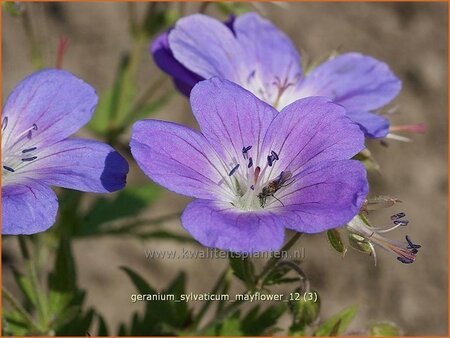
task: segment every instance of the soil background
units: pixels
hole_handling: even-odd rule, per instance
[[[324,234],[302,237],[296,248],[304,248],[305,261],[302,265],[314,289],[318,290],[322,301],[322,319],[352,304],[359,305],[359,313],[350,327],[355,333],[373,321],[387,320],[397,323],[406,335],[447,335],[448,319],[447,258],[447,195],[448,189],[447,160],[448,120],[447,73],[447,3],[291,3],[287,4],[256,4],[256,10],[261,11],[288,35],[302,52],[302,57],[319,58],[337,48],[341,51],[356,51],[373,56],[388,63],[403,82],[403,89],[393,105],[398,105],[398,113],[391,116],[392,125],[425,122],[429,129],[425,135],[412,135],[410,143],[388,141],[389,147],[382,146],[379,141],[369,141],[367,145],[379,162],[382,174],[371,174],[371,195],[392,195],[404,201],[401,205],[375,214],[372,219],[378,226],[389,222],[389,214],[405,211],[411,224],[387,235],[400,239],[407,233],[423,247],[413,265],[402,265],[391,255],[378,249],[378,265],[374,266],[372,258],[350,249],[343,260],[328,244]],[[180,244],[159,240],[142,241],[128,238],[107,237],[99,239],[82,239],[74,243],[80,285],[88,291],[87,302],[104,314],[114,333],[120,322],[130,322],[131,313],[142,308],[142,304],[130,303],[130,295],[136,291],[119,266],[128,266],[146,277],[154,287],[162,289],[175,277],[180,269],[187,271],[189,292],[207,292],[226,265],[224,260],[147,260],[143,251],[150,249],[181,249]],[[35,3],[27,5],[35,34],[48,64],[54,65],[58,41],[61,36],[69,37],[70,43],[64,61],[64,68],[76,74],[102,92],[112,85],[118,60],[131,48],[126,3]],[[34,70],[31,62],[29,45],[21,21],[3,11],[3,92],[5,98],[19,81]],[[196,126],[186,98],[177,94],[167,107],[153,117]],[[160,200],[145,213],[151,217],[181,211],[189,200],[166,190]],[[138,90],[143,90],[151,80],[162,74],[155,66],[146,45],[141,56]],[[20,264],[16,243],[8,238],[4,240],[4,283],[11,284],[11,264]],[[135,184],[146,180],[136,166],[132,165],[129,181]],[[197,12],[200,4],[179,5],[187,14]],[[177,220],[166,225],[172,230],[184,233]],[[206,13],[222,18],[211,5]],[[161,91],[172,89],[171,81],[166,81]],[[236,281],[235,291],[243,290],[244,286]],[[148,4],[137,4],[138,11]]]

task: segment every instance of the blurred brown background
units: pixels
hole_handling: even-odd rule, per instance
[[[388,63],[403,82],[403,89],[396,101],[399,113],[392,116],[392,124],[426,123],[429,131],[424,135],[412,135],[412,143],[390,141],[387,148],[372,140],[367,144],[380,163],[382,174],[371,176],[371,195],[384,194],[400,198],[404,203],[392,209],[378,213],[372,218],[378,226],[387,223],[389,215],[401,211],[406,212],[411,225],[386,235],[400,239],[407,233],[423,247],[413,265],[402,265],[391,255],[378,249],[378,266],[374,266],[371,258],[350,249],[344,260],[328,246],[324,235],[306,236],[296,246],[305,247],[306,261],[303,266],[314,288],[320,292],[324,318],[351,304],[359,304],[359,312],[350,329],[359,330],[370,321],[389,320],[398,324],[407,335],[447,335],[448,320],[447,297],[447,139],[448,126],[447,103],[447,3],[292,3],[287,4],[255,4],[256,9],[264,14],[289,35],[297,47],[310,58],[322,57],[335,48],[345,51],[356,51],[371,55]],[[119,322],[129,322],[131,312],[141,308],[142,304],[131,304],[129,295],[136,291],[119,266],[129,266],[145,276],[155,287],[163,288],[182,268],[188,273],[188,291],[205,292],[209,290],[227,261],[209,260],[146,260],[143,250],[179,248],[180,244],[164,241],[141,241],[123,238],[102,238],[76,241],[75,248],[80,285],[88,291],[88,303],[98,308],[115,330]],[[78,75],[101,92],[110,87],[114,79],[116,66],[122,54],[130,49],[126,3],[36,3],[28,5],[34,30],[48,64],[53,66],[59,37],[64,36],[71,40],[64,62],[64,68]],[[27,39],[21,21],[3,12],[3,91],[5,97],[20,80],[33,71]],[[177,94],[165,109],[153,117],[195,125],[186,99]],[[183,209],[188,199],[165,191],[163,197],[148,212],[149,216],[163,215]],[[145,47],[142,51],[138,89],[143,90],[151,79],[161,75]],[[17,260],[15,241],[6,241],[5,249],[13,263]],[[133,183],[146,181],[136,166],[132,166],[129,182]],[[186,4],[183,9],[186,13],[196,12],[201,4]],[[4,268],[4,282],[10,283],[10,271],[7,264]],[[182,229],[175,220],[167,226],[181,233]],[[208,7],[207,14],[217,15],[213,5]],[[171,83],[167,80],[163,89],[171,89]],[[236,292],[244,287],[236,281]],[[138,9],[142,9],[148,4],[138,4]]]

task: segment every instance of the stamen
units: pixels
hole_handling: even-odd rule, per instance
[[[248,151],[253,147],[251,146],[246,146],[248,147],[243,147],[242,150],[242,152],[244,159],[248,159]]]
[[[402,263],[406,264],[410,264],[414,262],[414,260],[412,259],[400,256],[401,257],[397,257],[397,261],[398,260]]]
[[[253,70],[248,76],[247,79],[247,83],[251,83],[249,82],[254,78],[256,71],[257,70]]]
[[[268,155],[270,156],[267,156],[267,159],[269,167],[272,167],[273,163],[273,159],[272,155]]]
[[[405,217],[406,214],[404,212],[400,212],[400,213],[395,214],[391,216],[391,220],[397,220],[401,218]]]
[[[253,165],[253,161],[251,157],[249,159],[248,168],[251,168]]]
[[[37,156],[32,156],[34,157],[26,158],[22,158],[22,161],[27,162],[33,161],[33,160],[37,159]]]
[[[411,249],[417,249],[421,248],[421,245],[415,244],[411,241],[408,235],[405,236],[407,243],[408,241],[408,247],[406,248]]]
[[[397,220],[393,222],[395,225],[406,226],[410,223],[409,222],[408,220]]]
[[[22,153],[25,153],[23,154],[31,152],[37,149],[37,147],[34,147],[30,148],[22,150]]]
[[[272,149],[271,154],[274,160],[279,160],[279,157],[277,153],[275,153]]]
[[[7,166],[3,165],[3,168],[8,171],[13,172],[15,172],[15,170]]]
[[[9,117],[5,116],[2,121],[2,131],[3,131],[7,128],[8,122],[8,118]]]
[[[228,176],[232,176],[237,170],[239,168],[240,164],[238,164],[229,172]]]

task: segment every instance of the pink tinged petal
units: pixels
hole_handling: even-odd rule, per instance
[[[224,186],[227,174],[216,154],[203,136],[195,131],[183,126],[168,122],[153,120],[143,120],[135,123],[132,129],[132,135],[130,145],[133,156],[144,173],[157,183],[177,193],[198,198],[211,199],[219,198],[219,192],[226,193]]]
[[[308,75],[302,83],[299,89],[302,97],[311,96],[330,96],[335,102],[344,106],[348,111],[357,110],[359,111],[364,110],[368,111],[375,110],[382,107],[395,98],[401,89],[401,81],[397,78],[386,64],[371,57],[355,53],[347,53],[334,58],[325,62],[317,67]]]
[[[349,159],[364,148],[364,135],[357,124],[353,123],[346,115],[345,109],[331,102],[327,97],[311,97],[296,101],[285,108],[275,117],[265,136],[263,146],[263,152],[269,154],[273,150],[279,155],[279,161],[274,165],[280,170],[289,170],[295,176],[303,167],[326,161]]]
[[[344,160],[331,162],[321,162],[307,168],[294,177],[293,183],[275,195],[285,206],[283,208],[276,200],[266,207],[277,214],[281,223],[286,227],[296,231],[308,233],[315,233],[342,226],[351,220],[359,211],[368,192],[368,186],[365,167],[359,162],[351,160]]]
[[[239,70],[242,64],[243,57],[243,53],[232,32],[226,25],[217,20],[201,14],[196,14],[183,18],[177,21],[176,26],[169,32],[169,42],[170,48],[173,54],[178,61],[191,71],[206,79],[214,76],[218,76],[238,82],[240,77]]]
[[[13,91],[9,96],[3,111],[3,117],[8,117],[8,124],[3,135],[6,140],[6,146],[10,145],[15,142],[15,138],[35,125],[37,130],[32,131],[32,139],[28,143],[29,147],[37,145],[50,145],[68,137],[84,125],[90,120],[98,99],[94,89],[86,83],[67,71],[50,69],[46,69],[34,73],[23,80]]]
[[[28,180],[20,184],[4,186],[2,188],[2,235],[26,235],[38,233],[46,230],[54,224],[58,207],[58,202],[55,193],[48,187],[36,181]]]
[[[19,173],[22,175],[29,175],[47,184],[76,190],[101,193],[112,192],[121,189],[125,186],[128,169],[128,164],[124,158],[110,146],[104,143],[96,141],[83,139],[66,139],[42,150],[39,154],[39,158],[26,167],[26,171]]]
[[[260,153],[260,146],[266,131],[277,112],[274,108],[260,100],[250,92],[229,81],[217,78],[212,79],[201,82],[194,87],[191,93],[191,107],[200,127],[202,133],[208,141],[221,156],[231,163],[226,163],[232,167],[238,163],[244,167],[248,165],[242,154],[242,148],[252,146],[249,156],[253,156],[256,163]]]
[[[290,81],[299,80],[301,73],[301,68],[300,57],[296,49],[289,38],[269,21],[263,18],[256,13],[247,13],[236,18],[233,27],[235,31],[237,40],[245,52],[245,59],[249,73],[252,69],[256,71],[255,75],[260,77],[271,86],[277,76],[282,81],[287,78]]]
[[[195,200],[188,205],[184,211],[181,220],[183,227],[198,241],[205,246],[234,252],[245,253],[251,253],[271,251],[276,251],[282,246],[284,239],[284,230],[283,225],[279,222],[277,217],[267,212],[242,212],[233,207],[228,203],[224,203],[205,200]]]

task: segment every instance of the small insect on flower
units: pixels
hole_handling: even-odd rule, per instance
[[[282,171],[278,177],[271,181],[265,186],[263,187],[262,191],[258,195],[260,202],[261,207],[264,208],[266,204],[268,197],[273,197],[284,206],[284,204],[278,198],[273,195],[282,188],[292,183],[293,181],[292,179],[289,183],[288,180],[292,177],[292,173],[289,171]]]

